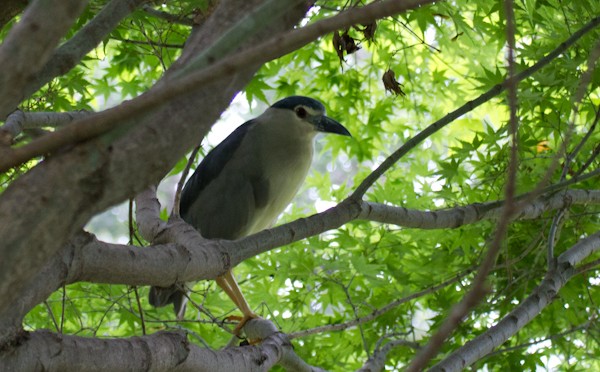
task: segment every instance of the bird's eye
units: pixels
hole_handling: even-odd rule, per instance
[[[303,119],[307,117],[307,111],[302,107],[297,107],[295,110],[296,113],[299,118]]]

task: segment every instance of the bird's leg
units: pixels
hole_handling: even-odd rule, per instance
[[[224,275],[217,277],[216,282],[226,293],[243,314],[243,317],[234,330],[234,334],[238,335],[245,324],[248,320],[259,317],[251,310],[236,281],[231,270],[229,270]]]

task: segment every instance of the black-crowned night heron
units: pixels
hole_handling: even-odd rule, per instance
[[[291,201],[298,191],[306,176],[313,158],[313,140],[319,131],[350,136],[346,128],[326,115],[324,106],[315,99],[301,96],[291,96],[275,103],[260,116],[245,123],[239,127],[221,143],[208,153],[184,187],[180,204],[180,213],[182,218],[197,229],[204,238],[234,240],[270,227]],[[178,317],[182,318],[187,298],[180,285],[167,288],[152,287],[149,302],[154,306],[164,306],[172,302]],[[244,316],[239,326],[256,316],[249,307],[231,271],[217,278],[217,282],[242,312]]]

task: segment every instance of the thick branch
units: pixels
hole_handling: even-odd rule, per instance
[[[33,1],[26,10],[21,20],[10,32],[0,47],[0,65],[2,69],[0,76],[0,118],[4,118],[9,113],[15,110],[24,95],[25,87],[32,82],[36,75],[48,60],[59,41],[69,29],[74,21],[85,7],[86,2],[78,0],[51,0],[41,1]]]
[[[180,220],[172,220],[169,225],[161,227],[155,241],[165,244],[142,248],[131,246],[104,243],[93,239],[87,242],[85,247],[81,247],[75,257],[77,275],[72,276],[73,280],[134,285],[154,285],[165,286],[177,281],[212,279],[246,259],[284,245],[337,228],[352,220],[363,219],[396,224],[400,226],[432,229],[453,228],[498,216],[502,204],[490,203],[495,209],[487,209],[485,204],[454,208],[449,210],[427,212],[364,202],[360,205],[343,203],[329,210],[234,241],[206,240],[193,228]],[[561,194],[557,194],[548,199],[539,198],[531,202],[518,217],[523,219],[539,217],[543,212],[576,204],[591,204],[600,203],[600,191],[571,190]]]
[[[148,185],[158,182],[183,154],[198,142],[229,103],[234,94],[250,79],[256,67],[226,76],[212,84],[206,84],[176,101],[162,106],[136,119],[136,125],[124,123],[121,129],[96,140],[82,144],[62,153],[54,155],[14,182],[0,196],[0,234],[3,238],[0,244],[0,293],[4,297],[0,304],[0,314],[17,299],[21,289],[58,250],[96,213],[127,198],[132,197]],[[189,43],[185,45],[194,48],[210,45],[215,36],[235,23],[254,4],[248,1],[222,0],[214,14],[203,26],[199,33],[205,36],[198,38],[200,44]],[[264,25],[262,36],[279,32],[294,25],[306,11],[302,8],[290,8],[288,15],[275,19],[272,23]]]
[[[146,0],[112,0],[87,24],[82,28],[70,39],[58,48],[41,70],[34,75],[26,84],[21,94],[15,94],[12,96],[0,106],[0,117],[4,117],[18,105],[24,98],[28,97],[54,78],[66,73],[78,64],[84,56],[92,50],[117,26],[119,22],[133,11],[137,6]]]
[[[396,223],[401,226],[425,228],[441,228],[456,227],[497,216],[500,203],[490,203],[496,209],[490,209],[483,205],[460,207],[445,211],[424,212],[363,202],[358,210],[356,204],[341,204],[327,211],[262,232],[237,241],[206,240],[192,227],[180,220],[172,219],[168,225],[158,219],[160,226],[144,237],[165,244],[141,247],[104,243],[85,233],[76,234],[66,246],[35,276],[26,281],[25,296],[19,296],[4,313],[0,313],[1,339],[15,333],[19,328],[24,315],[62,285],[81,281],[135,285],[169,286],[173,283],[215,278],[244,260],[277,247],[336,228],[356,218]],[[540,198],[531,202],[518,217],[522,218],[535,218],[545,211],[562,208],[574,204],[600,203],[600,191],[571,190],[562,195],[555,195],[548,199]],[[141,230],[149,221],[152,227],[160,207],[150,190],[135,198],[139,206],[144,205],[139,213],[148,215],[139,222]],[[436,286],[395,301],[352,323],[327,326],[328,330],[340,330],[372,319],[405,302],[440,287]],[[304,334],[300,332],[291,337],[300,337]],[[444,286],[458,278],[439,285]]]
[[[258,339],[263,340],[274,335],[278,335],[283,341],[284,351],[279,360],[279,364],[288,371],[299,372],[325,372],[321,369],[310,365],[303,360],[293,351],[293,347],[289,339],[288,335],[283,334],[278,332],[277,328],[271,321],[260,318],[257,318],[248,323],[244,328],[244,332],[249,339]]]
[[[286,362],[290,359],[295,359],[292,345],[285,334],[278,333],[271,323],[265,320],[253,320],[247,324],[248,332],[263,339],[259,346],[250,346],[232,347],[221,350],[214,350],[201,348],[189,342],[183,332],[159,332],[148,336],[114,339],[105,339],[60,335],[46,331],[39,331],[22,334],[17,347],[9,347],[0,352],[0,363],[5,369],[18,371],[51,370],[113,371],[120,370],[137,371],[141,370],[164,371],[267,371],[280,361]]]
[[[458,349],[431,369],[434,371],[460,371],[483,357],[499,346],[524,327],[555,299],[558,292],[575,273],[574,266],[594,252],[600,250],[600,232],[583,239],[558,257],[558,264],[555,270],[551,271],[536,289],[527,298],[496,325]]]
[[[363,202],[362,212],[358,218],[385,223],[389,223],[405,227],[427,229],[456,228],[483,220],[495,219],[499,217],[501,212],[502,202],[493,202],[470,205],[435,211],[421,211],[375,203]],[[519,212],[514,215],[512,219],[533,219],[537,218],[547,211],[561,209],[574,204],[600,204],[600,190],[585,190],[575,189],[557,193],[548,197],[542,196],[523,205]]]

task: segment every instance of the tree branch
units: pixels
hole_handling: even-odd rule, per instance
[[[471,286],[460,302],[453,306],[447,317],[425,345],[411,362],[407,370],[411,372],[424,370],[427,364],[439,351],[446,340],[472,309],[484,299],[487,291],[487,278],[495,263],[503,242],[506,236],[510,222],[515,214],[522,206],[515,202],[516,184],[518,161],[518,145],[517,90],[518,80],[515,80],[514,52],[515,44],[515,36],[514,13],[512,0],[504,0],[504,5],[506,24],[508,78],[506,82],[509,110],[509,121],[510,151],[505,190],[505,202],[501,210],[501,214],[496,226],[492,240],[479,268]]]
[[[587,330],[590,326],[594,324],[597,320],[596,318],[593,318],[577,326],[572,327],[565,331],[554,334],[548,335],[547,337],[540,339],[536,338],[535,341],[529,342],[524,343],[513,346],[506,347],[495,351],[486,355],[486,358],[491,356],[505,353],[520,349],[524,349],[536,345],[559,338],[561,338],[572,333],[583,331]]]
[[[158,10],[149,5],[143,5],[142,8],[145,12],[154,17],[162,19],[168,22],[173,23],[179,24],[187,26],[194,26],[195,24],[193,19],[187,17]]]
[[[155,241],[165,244],[143,247],[104,243],[90,236],[82,246],[76,247],[76,251],[68,254],[71,258],[72,266],[66,271],[70,273],[66,282],[85,281],[101,283],[115,283],[133,285],[148,285],[167,286],[173,283],[215,278],[244,260],[277,247],[336,228],[356,218],[364,218],[368,214],[352,213],[353,208],[340,204],[339,206],[318,214],[254,234],[236,241],[210,240],[202,238],[198,232],[183,221],[175,219],[155,237]],[[520,214],[520,218],[535,218],[551,208],[559,209],[567,205],[600,203],[600,191],[569,190],[566,195],[557,195],[546,201],[535,201],[530,208]],[[412,227],[413,219],[434,221],[439,212],[419,212],[422,216],[429,214],[430,218],[414,217],[416,213],[410,214],[404,219]],[[454,213],[464,224],[452,223],[450,227],[456,227],[482,220],[475,218],[466,220],[461,212]],[[441,223],[437,225],[431,224],[426,228],[449,228],[447,221],[440,219]],[[375,313],[380,314],[397,305],[393,302]],[[407,210],[399,207],[379,206],[383,209]],[[340,218],[330,221],[332,216],[351,216],[347,220]],[[370,203],[363,203],[365,210],[373,210]],[[491,218],[499,213],[488,213],[487,218]],[[413,298],[409,297],[398,301],[404,302]],[[422,229],[425,224],[421,223],[418,227]]]
[[[43,301],[54,291],[66,284],[82,281],[119,284],[168,286],[174,283],[215,278],[244,260],[269,250],[340,226],[354,219],[363,219],[396,224],[401,226],[432,229],[454,228],[486,219],[496,218],[500,208],[499,203],[490,203],[496,209],[489,209],[483,204],[429,212],[412,211],[402,208],[363,202],[360,211],[353,212],[352,205],[339,205],[328,211],[282,225],[236,241],[205,240],[192,227],[178,219],[172,219],[168,225],[161,221],[161,227],[144,238],[165,244],[143,247],[106,243],[98,240],[91,234],[80,232],[34,276],[25,280],[24,295],[19,296],[0,316],[0,340],[14,336],[20,328],[21,320],[34,306]],[[600,204],[600,191],[570,190],[563,194],[535,200],[519,214],[518,218],[536,218],[548,210],[559,209],[572,204]],[[320,331],[332,331],[341,330],[370,321],[401,304],[457,281],[457,277],[435,286],[394,301],[366,316],[361,317],[352,322],[327,326],[291,334],[290,337],[295,338]],[[160,207],[151,190],[140,194],[136,200],[139,208],[149,202],[150,207],[142,207],[141,214],[148,213],[144,220],[155,215],[157,220]],[[328,220],[330,215],[347,217],[338,217],[334,223]],[[142,230],[146,224],[137,222]]]
[[[167,228],[167,223],[160,219],[160,214],[161,206],[156,195],[156,186],[150,186],[150,187],[138,194],[135,198],[135,205],[136,221],[138,228],[138,230],[143,238],[149,242],[153,242],[155,238]]]
[[[29,286],[17,302],[13,303],[8,312],[2,313],[0,317],[2,321],[0,339],[5,343],[13,340],[21,334],[20,324],[23,316],[34,306],[42,301],[53,291],[65,284],[83,280],[94,282],[140,285],[169,285],[176,281],[182,281],[214,278],[242,257],[248,255],[243,251],[254,244],[258,244],[260,239],[247,238],[245,244],[240,247],[237,242],[221,242],[202,239],[196,231],[185,223],[171,222],[171,227],[159,234],[158,239],[170,240],[177,236],[182,241],[188,241],[188,248],[175,244],[160,245],[143,248],[104,243],[97,240],[88,234],[78,234],[62,253],[56,256],[29,282]],[[356,321],[366,322],[407,301],[458,280],[454,278],[447,282],[395,301],[365,317],[361,317]],[[561,262],[570,262],[574,265],[597,250],[597,246],[578,244],[579,248],[570,250],[561,256]],[[587,192],[580,190],[570,190],[568,198],[562,198],[564,203],[590,202],[590,195],[594,195],[593,201],[600,202],[600,191]],[[286,227],[284,231],[294,230],[294,225],[301,226],[311,223],[303,219],[280,227]],[[561,208],[556,195],[546,203],[546,207]],[[543,211],[540,207],[534,207],[527,216],[534,217]],[[345,324],[338,327],[334,326],[327,330],[344,329],[354,324]],[[299,338],[302,333],[290,335]],[[447,228],[445,221],[440,228]],[[437,212],[422,212],[433,214]]]
[[[38,331],[21,334],[18,347],[0,350],[0,365],[9,370],[75,370],[98,371],[130,370],[181,371],[210,371],[210,372],[243,370],[252,371],[268,371],[279,362],[290,365],[296,364],[310,367],[296,356],[286,335],[278,332],[271,322],[261,319],[249,321],[246,327],[252,336],[261,338],[262,342],[257,346],[249,346],[231,347],[220,350],[201,348],[189,342],[183,332],[159,332],[147,336],[126,338],[106,339],[61,335],[45,331]]]
[[[583,147],[588,138],[591,136],[591,132],[595,127],[599,117],[598,112],[594,121],[587,133],[570,154],[567,149],[571,138],[575,129],[575,121],[579,111],[579,106],[584,97],[587,87],[590,82],[596,66],[596,62],[600,55],[600,43],[596,43],[595,47],[591,52],[587,62],[587,68],[579,80],[579,84],[573,99],[573,109],[567,132],[560,152],[554,157],[553,162],[546,172],[545,179],[549,179],[551,175],[558,165],[559,158],[564,154],[564,160],[560,177],[560,181],[564,181],[571,167],[571,162]],[[547,265],[549,271],[553,270],[556,263],[554,255],[554,245],[560,230],[559,226],[561,225],[564,214],[564,210],[558,210],[554,216],[550,227],[547,248]]]
[[[284,339],[283,343],[285,347],[284,352],[279,361],[282,367],[289,371],[300,372],[325,372],[321,368],[315,367],[308,364],[303,360],[293,351],[293,347],[289,339],[289,336],[279,332],[276,327],[271,321],[261,318],[257,318],[248,323],[244,328],[244,331],[248,339],[255,339],[263,340],[272,335],[278,334],[282,338]]]
[[[0,173],[37,156],[53,152],[63,146],[96,137],[114,128],[124,120],[171,101],[191,92],[197,91],[200,87],[238,71],[263,63],[291,52],[328,33],[345,27],[402,12],[431,2],[434,0],[413,0],[402,2],[388,0],[369,4],[359,9],[355,8],[345,11],[334,17],[297,29],[281,34],[255,46],[228,56],[209,66],[174,79],[163,79],[157,87],[132,100],[86,119],[78,121],[58,131],[51,133],[24,146],[6,151],[0,159]]]
[[[483,220],[497,219],[500,215],[503,202],[478,203],[465,206],[435,211],[422,211],[368,202],[364,202],[363,212],[358,218],[378,222],[395,224],[399,226],[426,229],[456,228]],[[571,205],[589,203],[593,204],[600,203],[600,190],[586,190],[574,189],[560,193],[543,195],[527,203],[514,215],[512,219],[532,219],[540,217],[544,212],[568,207]]]
[[[93,113],[83,110],[72,112],[24,112],[20,110],[16,110],[8,116],[4,124],[0,129],[0,145],[10,145],[13,139],[19,135],[23,130],[50,127],[56,128],[67,124],[75,120],[89,116]]]
[[[0,118],[4,118],[9,113],[16,109],[23,96],[27,86],[35,77],[50,57],[56,45],[85,7],[86,1],[72,0],[59,1],[55,0],[38,1],[31,2],[20,21],[10,32],[0,47],[0,65],[2,69],[0,76]]]
[[[78,31],[75,35],[56,50],[52,57],[44,67],[35,77],[35,79],[27,84],[24,91],[24,97],[28,97],[54,78],[65,74],[79,63],[83,57],[101,43],[118,24],[142,3],[147,0],[111,0],[94,18]],[[19,103],[23,97],[15,97],[15,99],[21,98],[15,103]],[[0,110],[0,117],[6,114]]]
[[[399,346],[403,346],[415,349],[419,349],[419,344],[414,342],[400,339],[390,341],[382,347],[378,347],[374,352],[372,357],[370,357],[367,361],[357,372],[374,372],[383,370],[385,367],[385,363],[387,358],[387,354],[394,348]]]
[[[499,346],[520,330],[534,318],[548,305],[553,301],[560,290],[576,272],[574,266],[593,253],[600,250],[600,231],[583,239],[558,257],[558,263],[555,269],[548,273],[544,279],[526,299],[494,326],[487,331],[468,342],[432,368],[431,371],[459,371],[469,366],[489,353],[495,348]]]
[[[363,324],[373,320],[402,304],[431,293],[435,292],[456,282],[467,274],[462,275],[458,275],[444,282],[421,291],[417,292],[405,297],[395,300],[380,308],[373,311],[369,314],[341,324],[333,324],[321,326],[309,329],[291,333],[288,335],[291,339],[304,337],[313,334],[325,332],[341,331],[355,326],[359,324]]]
[[[0,294],[4,296],[0,306],[1,313],[18,297],[21,289],[58,250],[94,215],[112,205],[134,196],[150,184],[157,183],[184,153],[201,139],[235,94],[251,77],[257,67],[250,67],[236,74],[231,74],[213,83],[196,87],[196,91],[144,114],[133,123],[124,124],[120,129],[94,141],[83,143],[50,157],[10,185],[0,196],[0,234],[3,238],[0,244]],[[209,45],[217,35],[241,17],[248,8],[254,5],[253,1],[222,0],[212,16],[195,36],[196,43],[188,42],[185,47],[194,49]],[[289,8],[289,13],[265,25],[263,37],[293,26],[306,11],[302,8]]]
[[[505,90],[511,81],[518,82],[527,78],[554,60],[585,35],[600,24],[600,16],[594,18],[557,47],[555,49],[532,66],[515,75],[514,79],[508,79],[492,88],[475,99],[467,103],[430,125],[413,137],[386,159],[370,174],[361,183],[350,197],[356,200],[361,200],[370,187],[390,168],[413,148],[430,136],[456,119],[493,98]]]

